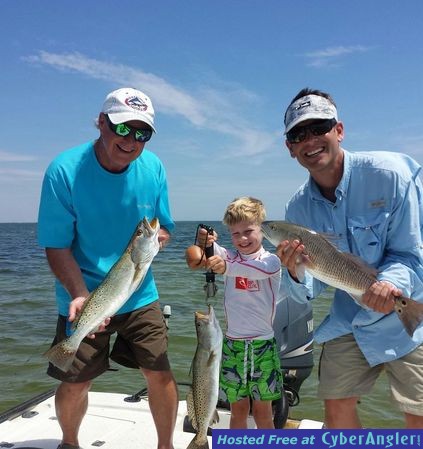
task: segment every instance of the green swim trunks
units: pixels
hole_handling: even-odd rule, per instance
[[[220,382],[221,393],[222,399],[230,403],[235,402],[250,396],[253,400],[270,401],[281,398],[282,378],[279,355],[276,346],[275,339],[265,340],[233,340],[225,338],[223,344],[223,349]]]

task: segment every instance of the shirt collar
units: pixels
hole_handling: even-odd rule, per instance
[[[338,198],[346,197],[350,180],[351,174],[352,160],[352,156],[348,151],[342,150],[344,154],[344,162],[343,175],[335,191],[337,199]],[[321,193],[319,188],[316,183],[310,175],[309,177],[309,181],[311,196],[312,199],[316,201],[327,201]]]
[[[243,254],[238,251],[238,253],[241,259],[244,260],[248,260],[255,259],[261,255],[265,250],[264,249],[262,245],[259,250],[251,254]]]
[[[348,152],[344,150],[342,150],[344,154],[344,166],[343,175],[338,186],[336,190],[337,195],[338,197],[338,193],[344,198],[347,194],[348,189],[350,182],[351,173],[352,165],[352,155]]]

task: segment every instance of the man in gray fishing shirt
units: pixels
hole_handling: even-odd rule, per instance
[[[388,377],[393,401],[404,414],[406,428],[423,428],[423,327],[421,323],[410,337],[394,310],[395,297],[403,295],[421,303],[423,299],[423,252],[422,239],[423,217],[423,187],[419,174],[422,168],[416,161],[404,154],[388,152],[365,152],[351,153],[340,147],[345,134],[335,103],[329,94],[316,90],[302,89],[288,106],[284,119],[286,142],[290,155],[309,171],[309,178],[296,192],[286,206],[285,220],[335,237],[332,242],[340,251],[354,254],[377,270],[377,280],[366,291],[359,301],[354,301],[344,290],[336,289],[329,313],[315,332],[316,342],[323,344],[320,363],[318,396],[325,401],[325,425],[330,428],[361,428],[361,423],[356,408],[361,395],[369,394],[381,371],[385,370]],[[277,252],[284,267],[282,281],[291,296],[301,302],[315,298],[328,286],[305,272],[304,278],[298,280],[296,268],[299,260],[307,256],[307,247],[297,239],[280,242]]]
[[[158,243],[162,246],[169,240],[174,224],[170,213],[165,169],[156,155],[143,148],[155,132],[154,111],[150,98],[141,91],[131,88],[122,88],[109,93],[97,118],[98,138],[64,152],[55,158],[46,171],[43,183],[38,222],[38,243],[46,249],[47,260],[56,278],[56,300],[59,314],[54,344],[62,341],[71,334],[69,326],[81,310],[89,294],[97,289],[113,266],[121,257],[138,223],[145,218],[154,224],[158,218]],[[109,369],[109,342],[112,335],[117,334],[110,356],[116,362],[128,367],[140,369],[147,382],[149,404],[158,435],[158,449],[172,449],[178,401],[176,383],[170,369],[167,353],[167,332],[158,300],[158,293],[151,270],[149,268],[142,282],[115,314],[103,322],[103,331],[82,339],[71,367],[63,371],[58,363],[49,365],[48,374],[61,381],[55,396],[56,412],[63,435],[59,449],[79,449],[79,428],[88,407],[88,392],[94,379]]]

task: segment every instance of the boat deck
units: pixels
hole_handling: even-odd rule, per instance
[[[81,426],[79,435],[81,448],[123,449],[157,449],[157,439],[153,420],[148,405],[148,397],[141,395],[136,402],[127,402],[128,395],[116,393],[89,392],[89,407]],[[0,448],[25,449],[56,449],[61,440],[61,431],[55,415],[54,392],[50,392],[39,396],[32,401],[3,414],[0,418]],[[174,438],[174,449],[186,449],[195,434],[184,431],[184,422],[186,414],[186,402],[180,400]],[[288,427],[313,428],[320,428],[321,424],[314,421],[304,420],[300,422],[288,422]],[[220,420],[216,428],[229,428],[230,411],[223,409],[219,409]],[[249,426],[254,427],[252,417],[249,422]],[[208,444],[212,447],[210,435]]]

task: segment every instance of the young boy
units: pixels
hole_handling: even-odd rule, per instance
[[[250,409],[250,399],[252,399],[252,412],[257,428],[274,428],[272,414],[272,401],[281,398],[282,379],[279,356],[274,337],[273,322],[281,275],[281,266],[279,258],[265,250],[262,245],[262,235],[260,226],[265,218],[265,210],[262,201],[251,197],[242,197],[231,202],[227,208],[223,220],[230,232],[234,250],[223,248],[215,242],[217,236],[208,234],[206,229],[200,229],[197,237],[198,245],[190,246],[186,251],[187,264],[191,269],[207,268],[224,275],[224,305],[227,327],[223,345],[222,365],[220,379],[220,387],[231,407],[230,429],[247,428],[247,420]],[[206,259],[204,253],[204,247],[213,245],[214,255]]]

